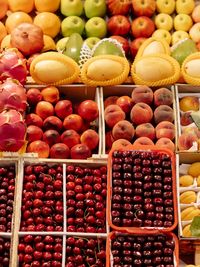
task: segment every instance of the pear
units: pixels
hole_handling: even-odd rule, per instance
[[[83,44],[83,40],[80,34],[76,33],[73,33],[69,38],[62,53],[67,56],[72,58],[73,59],[78,63],[79,62],[80,54],[81,49]]]
[[[56,44],[56,49],[59,53],[61,51],[62,52],[65,48],[66,44],[69,39],[69,37],[65,37],[60,39],[59,39]]]
[[[63,15],[66,16],[81,16],[83,12],[83,4],[82,0],[61,0],[60,6],[60,10]]]
[[[179,63],[181,65],[186,57],[193,53],[197,52],[198,50],[194,41],[190,39],[186,38],[186,39],[180,41],[173,46],[172,45],[172,49],[171,56],[176,59]]]
[[[121,44],[116,40],[111,38],[106,38],[104,39],[103,39],[94,46],[92,52],[92,56],[105,55],[115,55],[123,57],[125,56],[124,51]]]
[[[87,18],[98,17],[104,17],[106,13],[106,1],[104,0],[85,0],[84,4],[84,8],[85,14]]]

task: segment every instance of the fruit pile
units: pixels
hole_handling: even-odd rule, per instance
[[[44,267],[50,266],[55,267],[61,267],[62,265],[62,253],[63,241],[62,237],[55,236],[49,235],[26,235],[24,236],[19,238],[18,251],[19,267],[25,266]]]
[[[174,112],[172,107],[173,103],[173,95],[169,88],[160,88],[154,91],[150,88],[146,86],[137,86],[130,93],[130,95],[114,96],[107,97],[104,101],[104,114],[106,126],[106,150],[108,152],[114,142],[119,139],[127,139],[127,144],[130,143],[145,145],[152,145],[154,144],[174,150],[175,127],[173,123],[174,121]]]
[[[92,266],[90,267],[98,266],[105,267],[106,265],[106,244],[105,239],[99,238],[83,237],[85,238],[79,237],[67,237],[66,242],[66,263],[65,267],[82,266]]]
[[[128,235],[119,234],[111,237],[111,254],[113,258],[113,267],[128,266],[126,267],[137,266],[144,266],[175,267],[175,260],[174,256],[175,250],[175,241],[171,235],[157,235],[153,236],[151,235],[140,235],[136,236],[134,235]]]
[[[6,238],[0,237],[0,266],[7,267],[9,266],[10,254],[10,240]]]
[[[13,207],[14,203],[15,183],[15,175],[16,177],[15,169],[15,165],[12,165],[8,166],[1,166],[0,169],[0,232],[11,232],[13,210],[14,206]]]
[[[64,95],[62,98],[62,96],[57,88],[53,86],[48,86],[40,90],[36,88],[32,88],[27,91],[27,100],[29,104],[29,109],[26,118],[27,130],[27,134],[26,138],[28,142],[27,152],[33,152],[38,153],[39,157],[46,158],[48,157],[66,159],[70,158],[75,159],[88,159],[94,152],[98,153],[99,136],[97,132],[97,127],[95,121],[99,115],[99,109],[97,104],[95,101],[88,99],[79,103],[72,103],[72,101]]]
[[[22,195],[21,218],[21,224],[20,231],[35,231],[39,232],[48,231],[55,231],[62,232],[64,223],[63,214],[64,207],[63,206],[63,170],[61,165],[54,166],[50,167],[46,165],[26,165],[24,171],[23,190]]]
[[[200,215],[200,211],[199,207],[194,204],[199,204],[199,195],[200,177],[200,173],[199,169],[200,165],[200,162],[193,162],[195,163],[184,165],[186,164],[180,164],[179,191],[180,191],[179,196],[180,206],[181,220],[180,224],[182,228],[182,236],[187,238],[192,236],[191,229],[191,224],[192,222],[195,217]]]
[[[175,221],[175,210],[176,206],[174,188],[172,160],[166,152],[151,151],[135,151],[128,150],[122,151],[118,150],[114,150],[112,154],[112,172],[110,177],[112,186],[111,195],[111,214],[113,227],[152,227],[156,228],[158,227],[171,228]]]
[[[66,188],[67,204],[66,202],[67,210],[67,231],[70,232],[101,233],[106,233],[106,212],[107,178],[107,167],[93,168],[83,168],[76,166],[68,165],[66,169]]]
[[[200,107],[199,102],[199,97],[195,95],[190,94],[189,96],[188,94],[179,98],[180,118],[180,126],[181,134],[179,137],[178,144],[179,150],[187,150],[192,149],[193,151],[198,150],[199,150],[199,115],[200,117],[199,110]]]

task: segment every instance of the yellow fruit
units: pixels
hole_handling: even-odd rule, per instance
[[[0,46],[1,50],[8,48],[11,48],[10,39],[10,33],[8,36],[7,34],[4,38],[1,43],[1,48]]]
[[[197,180],[197,186],[200,187],[200,175],[198,176],[196,182]]]
[[[200,162],[196,162],[192,164],[191,165],[188,170],[188,174],[194,177],[198,177],[200,174]]]
[[[34,0],[8,0],[9,8],[12,12],[21,11],[28,13],[29,13],[33,10],[34,6]]]
[[[95,56],[91,58],[84,63],[82,68],[81,71],[81,78],[82,82],[91,86],[95,86],[100,85],[98,86],[114,85],[123,83],[127,78],[130,70],[129,63],[126,58],[114,55],[101,55],[99,56]]]
[[[5,17],[8,10],[8,1],[6,0],[0,0],[0,19],[3,19]]]
[[[51,37],[47,35],[43,35],[44,45],[43,50],[42,48],[42,52],[44,52],[52,50],[56,50],[56,45],[54,41]]]
[[[78,78],[80,70],[78,65],[75,61],[68,57],[64,55],[57,52],[46,52],[39,55],[35,58],[33,60],[30,66],[30,73],[35,82],[39,84],[57,85],[62,84],[72,83]]]
[[[196,193],[193,191],[185,191],[187,192],[183,192],[180,196],[180,203],[183,204],[190,204],[196,202]]]
[[[15,12],[8,16],[8,18],[6,20],[5,25],[8,33],[12,33],[11,32],[14,28],[20,24],[25,22],[30,23],[32,23],[32,19],[30,15],[29,15],[24,12],[18,11],[20,12]]]
[[[192,235],[190,230],[190,226],[192,225],[188,224],[190,225],[185,226],[183,229],[182,233],[183,237],[191,237]]]
[[[179,183],[181,187],[187,187],[193,185],[194,181],[194,178],[190,175],[184,175],[179,178]]]
[[[0,44],[1,42],[7,34],[7,31],[3,23],[0,21]]]
[[[57,36],[60,31],[61,22],[60,21],[59,17],[53,13],[49,12],[42,12],[35,16],[34,20],[34,24],[42,28],[44,34],[47,35],[48,35],[53,38]]]
[[[187,83],[189,83],[193,85],[200,85],[200,52],[195,52],[197,53],[193,53],[186,57],[186,58],[183,62],[181,67],[181,71],[184,79]]]
[[[60,0],[41,0],[43,1],[39,0],[35,0],[35,7],[37,11],[42,12],[53,12],[53,13],[58,10],[60,4]]]
[[[140,58],[136,58],[132,65],[131,69],[131,73],[133,80],[136,84],[144,84],[148,86],[160,86],[170,84],[175,82],[179,79],[180,75],[180,67],[178,62],[167,54],[154,54],[150,55],[144,56]]]
[[[185,209],[181,212],[181,220],[184,221],[192,220],[195,216],[199,216],[200,214],[200,209],[199,209],[195,207],[189,207]]]

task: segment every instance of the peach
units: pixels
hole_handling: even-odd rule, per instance
[[[190,149],[193,145],[193,142],[197,142],[198,140],[198,138],[196,134],[192,133],[184,133],[180,135],[178,139],[178,146],[179,150],[186,150]]]
[[[116,102],[116,103],[125,113],[129,113],[133,106],[133,100],[128,96],[122,96],[118,98]]]
[[[34,125],[40,127],[41,129],[43,125],[43,121],[41,117],[34,113],[31,113],[27,115],[25,121],[27,125]]]
[[[148,104],[140,102],[136,104],[135,104],[131,110],[130,114],[130,118],[133,123],[137,125],[144,123],[147,123],[151,121],[153,117],[153,112],[151,108]]]
[[[32,106],[37,104],[38,102],[42,101],[43,98],[41,92],[38,88],[32,88],[28,90],[26,94],[27,96],[27,102],[30,103],[28,104]]]
[[[80,143],[80,135],[74,130],[67,130],[63,132],[61,136],[61,142],[62,142],[68,146],[70,148]]]
[[[55,112],[57,116],[61,119],[63,119],[67,116],[73,113],[72,104],[73,103],[69,100],[61,100],[57,102],[55,106]]]
[[[110,105],[107,107],[106,108],[104,112],[105,114],[105,121],[107,125],[111,128],[113,128],[114,125],[118,122],[125,119],[125,113],[118,105],[114,104],[115,105]]]
[[[48,158],[49,156],[50,149],[49,145],[46,142],[39,140],[35,141],[34,141],[29,144],[27,148],[27,152],[30,153],[37,153],[39,158]]]
[[[114,141],[112,145],[112,148],[115,148],[116,146],[116,149],[120,147],[119,146],[125,147],[129,145],[131,145],[131,144],[128,140],[124,139],[117,139],[119,140]]]
[[[31,142],[42,139],[43,133],[42,129],[40,127],[33,125],[29,125],[27,128],[26,140],[29,142]]]
[[[189,126],[182,129],[182,133],[194,133],[199,139],[200,137],[200,131],[194,124],[193,126]]]
[[[186,112],[180,115],[180,122],[181,126],[186,126],[192,123],[193,123],[192,117],[191,116],[191,112]]]
[[[43,134],[42,140],[44,141],[50,146],[54,145],[56,143],[60,143],[61,138],[59,132],[55,130],[51,129],[46,131]]]
[[[118,122],[114,125],[114,126],[112,130],[112,135],[114,139],[114,140],[121,139],[125,139],[129,141],[131,141],[134,136],[135,132],[134,126],[128,121],[126,120],[122,120]]]
[[[104,101],[104,110],[107,106],[111,105],[116,104],[116,102],[119,97],[117,96],[111,96],[107,97]]]
[[[141,137],[137,138],[133,144],[134,145],[154,145],[153,141],[149,138],[147,137]]]
[[[112,135],[112,131],[108,131],[105,136],[106,146],[106,148],[111,148],[114,141],[114,139]]]
[[[81,136],[80,139],[81,143],[86,145],[88,146],[90,150],[94,150],[98,146],[99,142],[99,136],[97,132],[91,129],[87,129],[89,130],[84,131]]]
[[[195,96],[186,96],[182,98],[181,98],[179,102],[179,106],[181,111],[185,112],[190,111],[198,111],[199,109],[199,98]]]
[[[99,113],[98,106],[96,102],[92,100],[86,100],[82,102],[81,102],[78,107],[78,115],[79,115],[85,120],[91,122],[98,118]]]
[[[53,129],[59,131],[57,132],[61,131],[63,124],[62,122],[58,117],[54,116],[50,116],[46,118],[43,123],[43,128],[46,130]]]
[[[91,152],[89,148],[88,149],[87,145],[83,144],[78,144],[74,146],[71,149],[71,159],[86,159],[90,157],[91,157]]]
[[[46,119],[47,117],[55,115],[54,114],[54,106],[50,103],[46,101],[41,101],[37,103],[35,111],[37,115],[41,117],[42,119]]]
[[[171,90],[170,90],[166,88],[160,88],[155,91],[154,92],[154,104],[156,107],[160,105],[168,105],[168,106],[172,105],[173,101],[173,96]]]
[[[58,88],[57,88],[54,86],[49,86],[47,87],[43,89],[42,89],[41,93],[44,100],[49,102],[52,103],[56,103],[59,99],[59,92]]]
[[[142,102],[147,104],[151,104],[153,100],[153,91],[148,86],[144,85],[141,85],[133,89],[132,94],[131,96],[134,103],[137,103]]]
[[[63,127],[66,129],[72,129],[78,132],[82,129],[83,125],[83,119],[77,114],[72,114],[68,115],[64,120],[63,123]]]
[[[163,121],[159,123],[156,127],[156,138],[159,139],[164,137],[166,138],[170,138],[168,139],[173,140],[175,136],[175,128],[174,124],[168,121]]]
[[[166,105],[161,105],[157,107],[154,112],[154,120],[156,124],[157,124],[162,121],[166,121],[173,122],[174,120],[174,113],[172,108]]]
[[[161,148],[166,148],[172,150],[174,153],[175,147],[175,146],[173,142],[168,138],[162,137],[164,138],[160,138],[156,143],[156,146],[159,146]]]
[[[151,139],[152,140],[156,139],[155,138],[155,129],[151,123],[145,123],[138,125],[136,128],[136,137],[147,137]]]
[[[57,143],[53,145],[50,149],[50,156],[51,158],[64,159],[68,159],[70,156],[70,150],[68,146],[66,144],[62,143]]]

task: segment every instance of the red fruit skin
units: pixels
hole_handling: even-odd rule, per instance
[[[51,129],[49,130],[48,130],[43,133],[43,138],[42,136],[43,141],[47,143],[50,147],[55,144],[58,143],[60,143],[60,138],[61,140],[60,133],[59,135],[58,131]]]
[[[144,16],[151,17],[154,13],[156,9],[156,1],[154,0],[140,0],[136,1],[132,1],[132,5],[135,16],[140,17],[140,16]]]
[[[155,30],[155,26],[154,22],[150,18],[145,16],[141,16],[133,20],[131,26],[132,34],[135,38],[142,37],[149,38]]]
[[[42,118],[38,116],[38,115],[34,113],[31,113],[26,116],[26,121],[25,119],[27,126],[30,125],[34,125],[40,127],[41,129],[43,125],[43,121]]]
[[[67,100],[61,100],[57,102],[55,106],[55,112],[57,116],[61,119],[63,119],[67,116],[71,114],[72,114],[73,110],[71,101]]]
[[[143,43],[147,38],[143,37],[139,37],[135,39],[130,43],[130,52],[132,59],[134,59],[138,51],[138,50]]]
[[[53,145],[50,150],[50,157],[53,158],[61,159],[65,159],[69,158],[70,152],[70,150],[68,146],[62,143],[57,143]]]
[[[81,102],[78,107],[78,113],[81,117],[87,121],[91,122],[95,120],[95,118],[96,120],[99,114],[98,107],[98,106],[96,102],[92,100],[86,100],[82,102]]]
[[[129,52],[130,49],[128,40],[125,38],[121,36],[117,35],[113,35],[109,37],[116,40],[120,43],[121,43],[123,49],[126,55],[128,56]]]
[[[131,26],[129,19],[125,16],[121,15],[115,15],[111,17],[110,17],[107,23],[108,32],[112,35],[121,35],[123,36],[128,34],[130,30]]]
[[[113,15],[127,15],[129,12],[131,8],[131,1],[127,1],[113,0],[108,0],[107,3],[108,12]]]
[[[74,159],[86,159],[90,157],[91,155],[91,150],[84,144],[78,144],[74,146],[71,149],[71,158]]]

